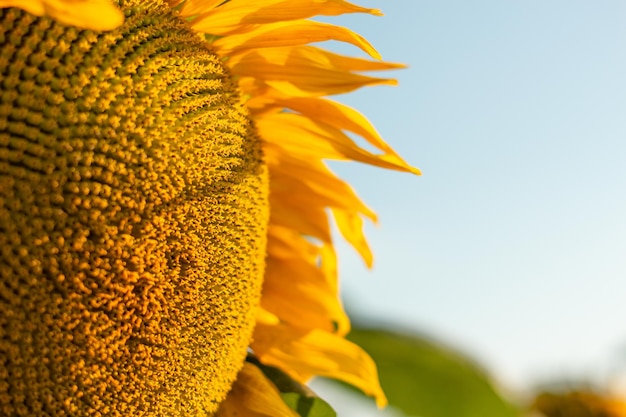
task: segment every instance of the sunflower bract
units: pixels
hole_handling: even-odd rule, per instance
[[[243,363],[255,321],[262,281],[268,218],[268,184],[259,144],[230,76],[204,42],[163,4],[141,2],[122,4],[126,22],[113,32],[99,33],[67,26],[14,9],[0,9],[0,294],[0,416],[195,416],[214,412],[225,397]]]

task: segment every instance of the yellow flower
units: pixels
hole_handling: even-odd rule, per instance
[[[622,417],[626,416],[626,403],[623,399],[608,395],[587,390],[582,390],[558,393],[553,393],[545,392],[538,395],[532,404],[532,408],[546,417],[558,417],[562,416],[573,417]]]
[[[358,161],[385,168],[420,173],[405,163],[383,140],[361,113],[324,97],[394,80],[362,75],[364,71],[394,69],[402,66],[384,62],[366,40],[345,28],[308,20],[311,16],[380,12],[337,0],[211,0],[163,1],[120,0],[119,8],[105,0],[0,0],[0,309],[0,414],[35,416],[295,416],[258,363],[278,368],[302,384],[317,375],[340,379],[375,397],[380,407],[386,403],[371,358],[357,346],[344,339],[350,324],[338,298],[336,263],[328,219],[331,214],[342,234],[371,266],[372,256],[362,231],[363,216],[375,221],[376,215],[322,162],[327,159]],[[333,39],[354,44],[376,60],[344,57],[307,44]],[[375,154],[356,145],[346,132],[359,135],[381,152]]]

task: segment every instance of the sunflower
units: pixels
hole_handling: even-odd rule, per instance
[[[364,218],[377,219],[349,186],[330,171],[324,160],[352,160],[395,170],[420,173],[397,156],[360,112],[325,97],[370,85],[395,84],[394,80],[369,76],[362,72],[395,69],[402,65],[384,62],[367,40],[345,28],[307,19],[315,16],[381,12],[338,0],[121,0],[115,5],[106,0],[0,0],[0,361],[0,414],[8,416],[297,416],[285,403],[276,373],[299,385],[318,375],[348,382],[385,404],[374,364],[365,352],[344,338],[351,326],[338,298],[336,259],[329,225],[331,216],[343,236],[370,266],[373,258],[362,231]],[[309,44],[333,39],[357,46],[375,59],[345,57]],[[358,135],[379,151],[373,152],[357,145],[350,135]]]
[[[533,400],[532,409],[538,412],[543,416],[549,417],[626,417],[626,402],[622,399],[604,392],[597,392],[593,390],[585,389],[587,390],[577,390],[565,392],[542,392]]]

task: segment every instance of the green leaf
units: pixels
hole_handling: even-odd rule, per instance
[[[318,397],[309,397],[296,393],[283,393],[281,396],[287,405],[298,413],[302,417],[336,417],[335,411],[325,401]]]
[[[280,369],[262,364],[254,355],[248,355],[246,360],[259,368],[270,381],[272,381],[279,391],[284,402],[302,417],[336,417],[336,413],[329,404],[319,397],[307,386],[295,380]]]
[[[366,350],[375,361],[378,367],[381,384],[391,405],[410,415],[424,417],[516,417],[521,414],[497,389],[483,370],[463,355],[433,341],[415,336],[376,329],[353,328],[348,338]]]

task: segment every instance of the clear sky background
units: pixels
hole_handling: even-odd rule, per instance
[[[356,3],[382,9],[386,17],[355,15],[325,20],[347,26],[368,38],[387,60],[406,63],[410,69],[384,74],[399,78],[400,87],[374,87],[339,98],[365,113],[384,136],[409,162],[423,170],[421,178],[354,164],[331,164],[380,215],[380,226],[367,229],[377,262],[373,271],[366,270],[351,249],[340,244],[343,297],[355,317],[417,330],[467,352],[508,386],[517,390],[554,376],[593,375],[600,378],[617,368],[620,351],[626,356],[626,2],[621,0],[381,0]],[[341,49],[358,56],[358,49]]]

